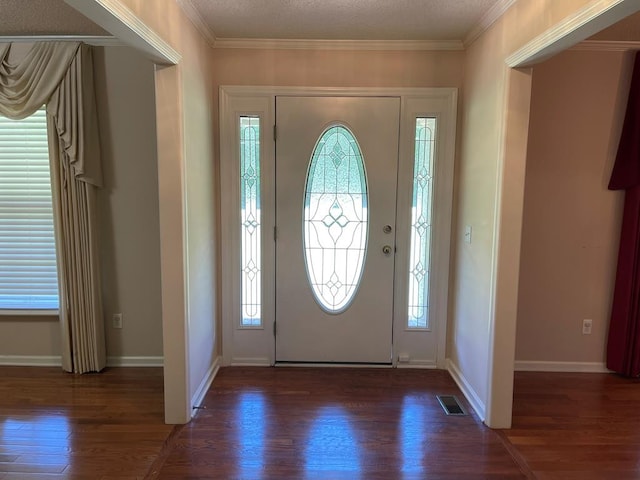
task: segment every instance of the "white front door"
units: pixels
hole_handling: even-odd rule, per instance
[[[276,362],[392,363],[394,275],[400,98],[395,97],[284,97],[276,97],[276,223],[277,227],[275,288]]]

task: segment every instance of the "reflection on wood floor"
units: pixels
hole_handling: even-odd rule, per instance
[[[535,478],[542,480],[640,480],[640,380],[625,378],[612,374],[516,372],[512,429],[503,432],[516,451],[516,456],[524,460]]]
[[[76,375],[64,373],[60,368],[0,367],[0,480],[62,480],[143,479],[160,452],[173,427],[164,424],[162,368],[124,368],[110,369],[101,374]]]
[[[474,417],[445,417],[434,395],[438,394],[460,394],[446,372],[423,370],[269,368],[222,368],[193,423],[176,429],[163,424],[162,369],[113,368],[100,375],[69,376],[57,368],[0,367],[0,480],[26,480],[241,479],[363,479],[450,479],[631,480],[640,478],[640,381],[604,374],[516,373],[513,429],[499,432],[489,430]]]
[[[510,479],[525,478],[496,433],[483,426],[475,416],[446,417],[436,398],[435,394],[460,394],[447,372],[430,370],[331,368],[320,369],[300,368],[236,368],[221,370],[195,419],[183,429],[164,460],[164,466],[152,477],[163,479],[231,479],[254,480],[265,479],[362,480],[385,479]]]

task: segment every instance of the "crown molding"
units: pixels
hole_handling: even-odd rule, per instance
[[[590,51],[613,52],[617,52],[633,50],[640,50],[640,41],[601,41],[585,40],[573,46],[568,50],[581,51]]]
[[[640,3],[636,0],[600,0],[591,3],[568,17],[529,42],[508,57],[505,61],[509,67],[514,68],[529,66],[573,46],[577,43],[625,17],[640,10]]]
[[[463,41],[464,46],[467,47],[477,39],[497,21],[517,0],[499,0],[482,16],[478,22],[469,32],[466,36]]]
[[[79,42],[94,46],[122,46],[125,44],[119,39],[112,36],[87,36],[65,35],[50,35],[46,36],[40,35],[32,35],[28,36],[0,36],[0,43],[20,43],[43,42]]]
[[[177,64],[182,56],[175,50],[119,0],[63,0],[69,5],[101,27],[111,33],[125,44],[142,51],[155,62],[161,64]]]
[[[293,49],[322,50],[372,50],[393,51],[404,50],[427,51],[454,51],[465,50],[462,42],[457,40],[449,41],[405,40],[313,40],[291,39],[253,39],[217,38],[214,44],[215,48],[267,49]]]
[[[176,0],[176,2],[183,12],[196,28],[205,39],[210,46],[213,48],[216,41],[216,37],[213,31],[208,26],[198,11],[193,4],[191,0]]]

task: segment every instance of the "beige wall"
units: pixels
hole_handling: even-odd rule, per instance
[[[186,206],[187,300],[189,333],[190,394],[192,399],[219,354],[218,341],[217,267],[217,225],[218,179],[214,156],[214,127],[213,86],[210,48],[199,35],[189,34],[183,46],[185,64],[195,65],[198,69],[183,75],[184,107],[189,114],[185,119],[185,172]]]
[[[460,157],[457,173],[457,217],[454,230],[454,240],[449,357],[471,396],[475,396],[481,413],[488,425],[498,428],[510,427],[511,418],[518,292],[520,241],[524,187],[525,155],[530,88],[527,72],[510,71],[505,64],[506,59],[527,43],[563,23],[568,16],[599,5],[595,0],[519,0],[498,21],[467,49],[463,90],[463,110]],[[471,245],[464,244],[462,233],[466,224],[473,227],[473,241]],[[626,0],[623,4],[631,10],[639,5]],[[584,38],[591,33],[583,28]],[[583,39],[576,33],[575,42]]]
[[[558,362],[604,362],[606,340],[617,256],[623,194],[607,190],[608,179],[615,156],[630,78],[632,55],[619,52],[598,52],[568,51],[534,67],[530,129],[526,175],[516,353],[516,360]],[[593,319],[593,334],[582,335],[582,322],[584,318]]]
[[[193,396],[212,370],[214,360],[219,354],[216,337],[218,318],[215,252],[217,248],[215,193],[217,189],[212,137],[214,133],[212,95],[213,82],[210,47],[173,0],[142,1],[138,0],[120,0],[143,22],[150,27],[183,56],[177,66],[156,67],[156,102],[158,142],[158,163],[160,222],[165,397],[165,420],[169,423],[184,423],[191,419]]]
[[[505,79],[495,73],[501,71],[501,59],[494,53],[502,48],[500,36],[484,34],[475,44],[473,49],[467,53],[463,94],[463,112],[459,134],[461,148],[459,154],[461,160],[457,167],[457,186],[456,191],[457,221],[454,225],[452,239],[454,258],[452,266],[451,315],[448,356],[468,381],[479,398],[484,399],[487,395],[487,374],[489,367],[489,353],[491,309],[494,227],[494,209],[496,200],[498,141],[500,134],[501,122],[494,109],[500,105],[501,95],[500,86]],[[463,243],[461,233],[467,225],[472,227],[472,244]],[[488,112],[493,114],[493,118],[487,119]]]
[[[37,364],[46,364],[51,363],[60,365],[61,347],[60,327],[57,316],[36,317],[28,316],[1,316],[0,321],[0,359],[4,362],[10,364],[17,360],[13,358],[1,358],[18,356],[39,357],[32,360]],[[56,357],[54,358],[42,358],[44,357]]]
[[[153,64],[131,49],[124,47],[97,48],[94,57],[96,77],[97,100],[100,124],[105,185],[98,195],[100,222],[100,241],[102,268],[103,302],[108,356],[162,356],[162,312],[161,308],[159,218],[155,118],[154,71]],[[123,329],[113,329],[111,319],[113,313],[123,313]]]
[[[213,53],[214,57],[215,116],[216,126],[218,121],[218,88],[222,85],[346,87],[461,87],[463,75],[464,55],[462,51],[431,52],[423,51],[365,51],[321,50],[215,49]]]
[[[444,51],[436,52],[414,51],[365,51],[319,50],[215,49],[215,80],[220,85],[248,85],[366,87],[445,87],[460,86],[464,55],[463,51]]]
[[[98,206],[102,275],[103,299],[108,357],[162,357],[162,343],[158,203],[153,65],[130,49],[121,47],[94,50],[94,65],[105,187],[97,193]],[[1,317],[0,322],[0,356],[59,357],[61,353],[59,324],[57,317]],[[124,313],[124,329],[118,330],[111,328],[111,314],[116,312]],[[35,362],[56,362],[51,358],[43,358]]]

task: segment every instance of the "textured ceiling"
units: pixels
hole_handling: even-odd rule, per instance
[[[0,36],[62,35],[81,35],[85,36],[96,35],[100,36],[109,34],[61,0],[0,0]]]
[[[220,38],[316,39],[337,40],[462,40],[490,8],[500,0],[184,0],[191,3],[215,37]]]
[[[491,8],[508,0],[176,0],[192,5],[213,35],[218,38],[320,39],[339,40],[463,40]],[[0,36],[65,35],[96,36],[108,36],[108,33],[61,0],[0,0]],[[640,12],[593,36],[593,40],[640,40]]]

